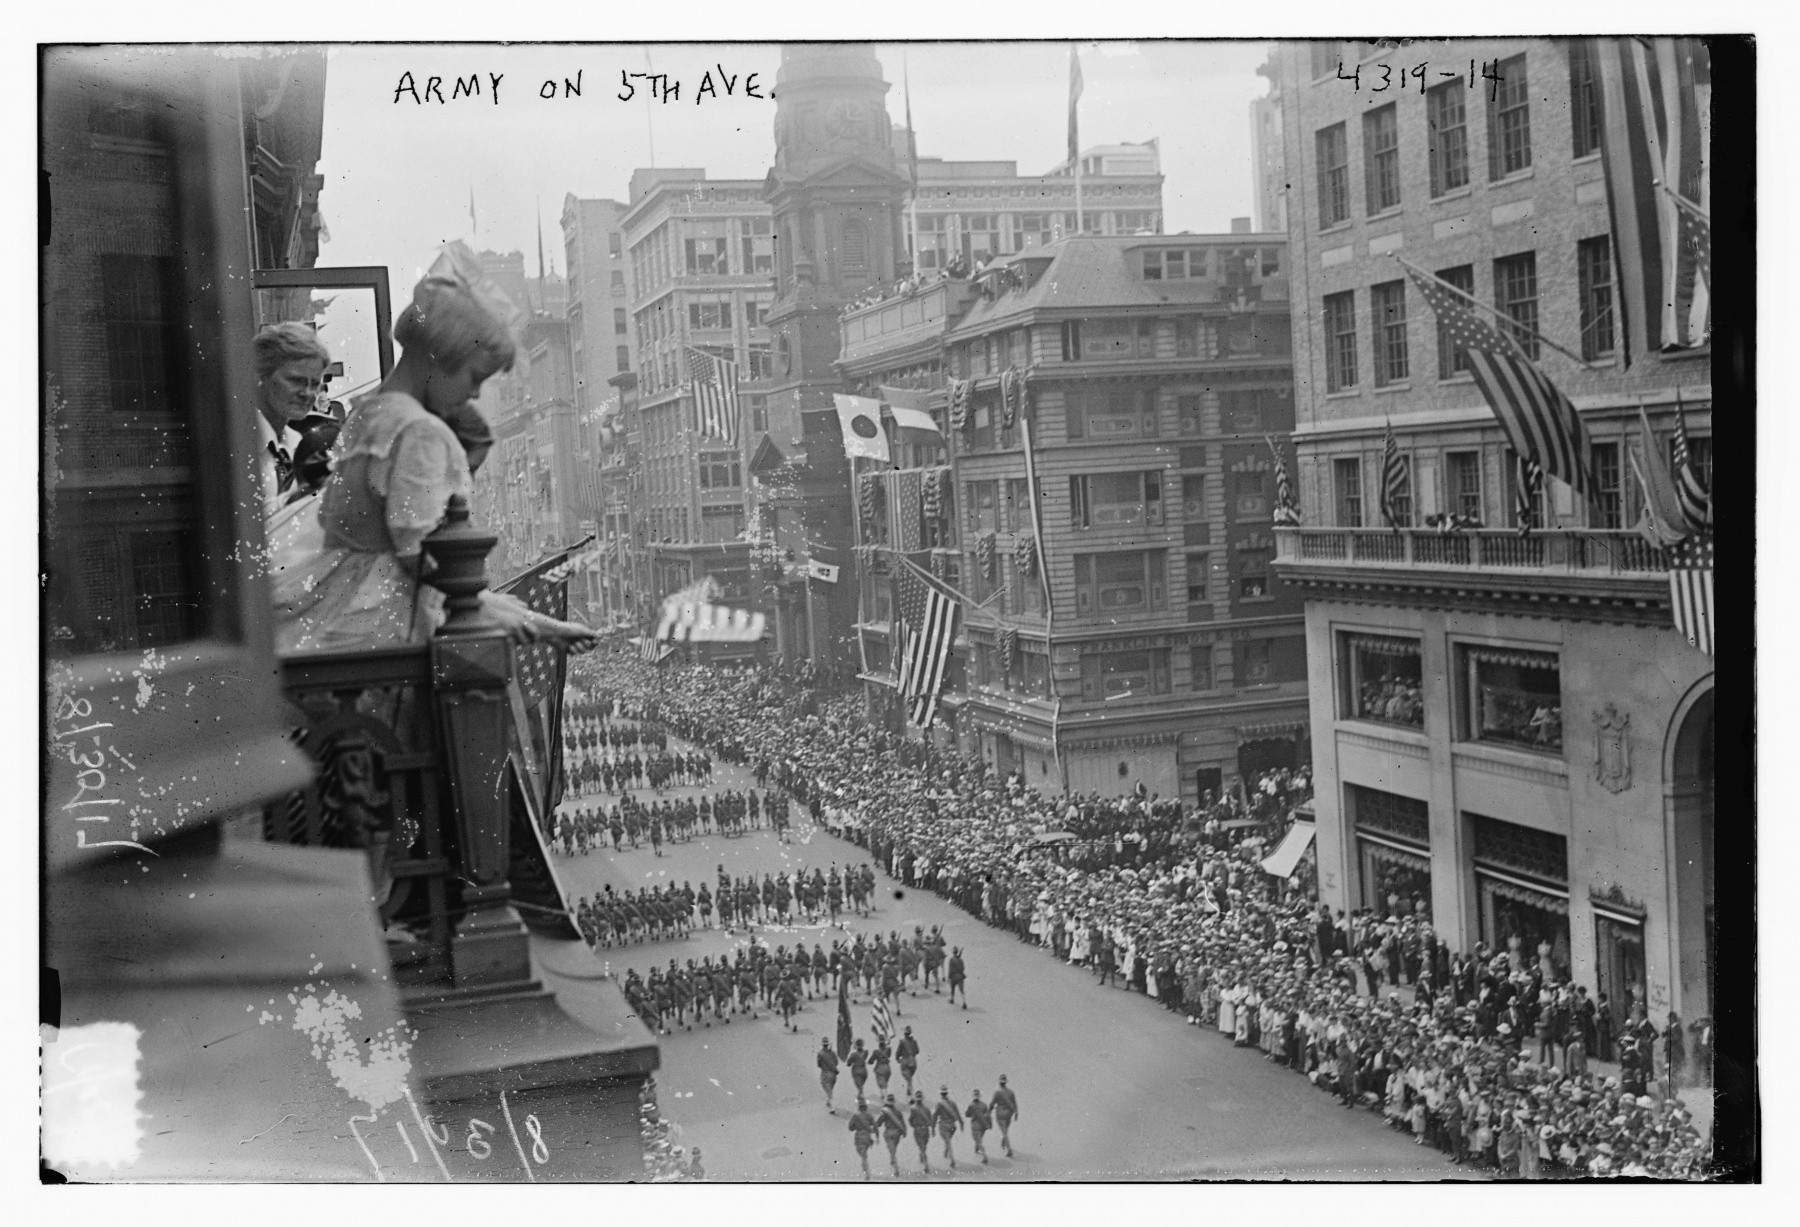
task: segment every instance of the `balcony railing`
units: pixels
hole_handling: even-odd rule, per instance
[[[1277,528],[1277,563],[1294,564],[1345,564],[1374,568],[1495,570],[1593,576],[1654,576],[1668,572],[1667,554],[1634,532],[1623,530],[1558,529],[1536,530],[1524,537],[1511,530],[1474,530],[1445,533],[1427,529],[1392,530],[1336,528]]]

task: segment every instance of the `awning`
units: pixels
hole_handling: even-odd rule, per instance
[[[1239,745],[1259,740],[1298,738],[1306,733],[1309,725],[1304,721],[1285,721],[1242,726],[1237,730]]]
[[[1286,878],[1291,875],[1313,839],[1317,829],[1314,824],[1295,822],[1290,828],[1283,840],[1276,850],[1261,862],[1265,871],[1279,878]]]

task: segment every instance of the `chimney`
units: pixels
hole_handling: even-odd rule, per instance
[[[1247,234],[1252,232],[1251,217],[1233,217],[1231,221],[1231,234]]]

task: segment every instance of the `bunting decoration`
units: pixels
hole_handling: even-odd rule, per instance
[[[972,426],[972,415],[970,411],[972,395],[972,381],[951,377],[947,384],[951,423],[954,429],[967,432]]]
[[[1709,656],[1714,655],[1714,582],[1714,550],[1712,537],[1708,535],[1688,538],[1669,549],[1669,574],[1673,620],[1677,628],[1695,648]]]
[[[865,542],[872,542],[876,534],[876,510],[880,500],[878,485],[880,481],[880,474],[862,474],[858,480],[858,510],[863,523],[863,537]]]
[[[1010,365],[1001,375],[1002,426],[1006,429],[1011,429],[1016,421],[1022,405],[1022,378],[1017,368]]]
[[[990,532],[981,537],[977,547],[979,561],[984,579],[991,583],[995,581],[997,570],[997,543],[996,534]]]
[[[944,507],[944,483],[948,476],[948,469],[936,468],[925,472],[922,498],[924,514],[928,519],[937,520],[942,519]]]
[[[1035,578],[1037,574],[1037,556],[1035,538],[1025,533],[1020,533],[1015,536],[1014,556],[1016,564],[1023,579]]]
[[[1016,630],[1011,627],[1005,627],[999,633],[997,643],[998,653],[1002,669],[1009,672],[1016,660],[1018,652],[1018,638]]]

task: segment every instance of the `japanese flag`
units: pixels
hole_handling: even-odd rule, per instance
[[[833,395],[841,426],[846,457],[864,457],[883,462],[889,461],[889,451],[886,437],[881,425],[879,400],[871,398],[842,395]]]

